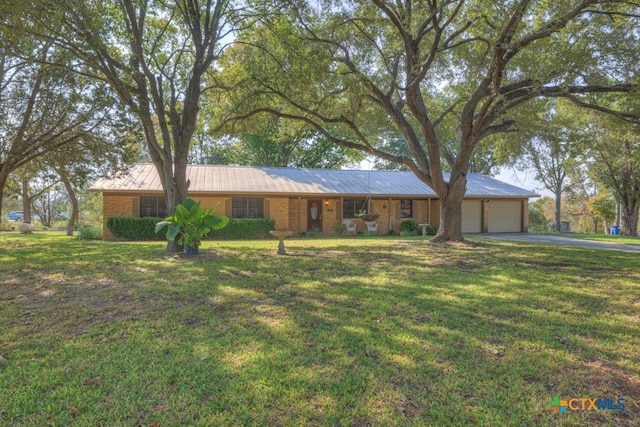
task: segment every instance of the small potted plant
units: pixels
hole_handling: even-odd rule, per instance
[[[202,239],[204,237],[213,230],[221,229],[225,227],[229,221],[228,217],[221,215],[213,215],[215,207],[205,210],[201,207],[201,203],[188,198],[178,205],[177,205],[173,216],[168,217],[163,221],[157,223],[155,229],[156,233],[161,232],[166,226],[166,238],[169,240],[177,239],[179,245],[184,246],[186,255],[194,255],[198,254],[198,249]]]

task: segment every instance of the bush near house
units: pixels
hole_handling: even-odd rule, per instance
[[[146,217],[142,218],[129,216],[115,216],[107,219],[106,224],[107,227],[114,237],[132,241],[149,240],[162,240],[164,236],[158,236],[155,232],[155,227],[156,223],[163,221],[165,218],[151,217]],[[209,233],[208,237],[227,240],[240,239],[248,239],[265,238],[269,236],[269,231],[275,230],[275,220],[271,219],[230,219],[226,227],[220,230],[215,230]]]
[[[414,220],[406,220],[401,223],[400,229],[401,233],[408,234],[409,234],[413,232],[417,232],[419,228],[418,222]]]
[[[103,236],[102,230],[101,226],[93,224],[79,224],[77,222],[75,228],[78,232],[77,238],[80,240],[102,240]]]
[[[428,235],[436,235],[438,231],[439,227],[438,225],[429,225],[426,230]]]
[[[155,231],[156,224],[164,220],[164,218],[154,217],[142,217],[144,218],[129,216],[115,216],[107,218],[106,225],[107,227],[114,237],[133,241],[148,240],[162,240],[165,236],[158,236]]]
[[[212,231],[208,237],[223,239],[254,239],[265,238],[269,236],[269,231],[275,230],[275,220],[267,218],[263,218],[259,219],[230,219],[226,227],[222,229]]]

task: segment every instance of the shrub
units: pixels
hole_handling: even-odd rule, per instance
[[[434,225],[429,225],[426,230],[428,235],[433,235],[437,234],[439,227],[440,226]]]
[[[401,223],[400,230],[403,233],[408,234],[413,232],[417,232],[419,228],[418,222],[414,220],[406,220]]]
[[[337,224],[339,225],[334,226],[334,230],[337,234],[337,235],[341,236],[345,233],[347,228],[346,226],[342,224]]]
[[[77,224],[77,228],[78,232],[77,238],[81,240],[101,240],[103,237],[102,228],[98,226],[89,224]]]
[[[310,237],[314,237],[321,233],[318,227],[313,227],[307,231],[306,234],[306,235]]]
[[[10,231],[15,230],[16,226],[12,223],[8,223],[10,222],[4,218],[3,218],[1,219],[0,220],[0,230],[3,231]]]
[[[116,216],[107,218],[106,226],[115,238],[122,238],[128,240],[160,240],[164,238],[157,235],[155,229],[156,224],[164,220],[164,218],[154,217],[143,217],[143,218],[128,216]]]
[[[266,218],[262,219],[230,219],[225,228],[212,231],[209,235],[210,237],[224,239],[248,239],[265,238],[269,236],[269,231],[275,230],[275,220]]]

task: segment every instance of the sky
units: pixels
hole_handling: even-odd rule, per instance
[[[543,196],[555,197],[552,192],[544,188],[543,184],[535,179],[535,171],[531,169],[523,171],[516,170],[512,168],[503,167],[499,169],[499,173],[494,176],[495,179],[507,183],[535,192]]]

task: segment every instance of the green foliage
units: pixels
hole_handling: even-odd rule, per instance
[[[630,31],[638,12],[637,4],[602,2],[428,2],[413,0],[399,2],[328,2],[321,15],[306,2],[287,2],[291,9],[263,24],[253,25],[238,33],[239,46],[228,50],[221,65],[232,89],[228,96],[234,108],[225,108],[229,123],[265,112],[282,118],[293,119],[319,130],[334,143],[397,163],[416,172],[439,196],[443,205],[461,201],[467,171],[489,172],[511,144],[513,134],[537,121],[538,99],[563,97],[578,105],[599,108],[597,93],[610,93],[620,99],[638,88],[633,77],[638,61],[638,32]],[[461,219],[442,230],[441,240],[458,240],[461,236]],[[461,171],[444,180],[443,170]],[[498,151],[497,138],[502,135],[506,146]],[[623,115],[629,110],[619,105],[611,108]]]
[[[78,232],[77,239],[82,240],[101,240],[103,237],[102,229],[100,226],[92,224],[76,224]]]
[[[542,207],[539,205],[533,204],[529,204],[529,230],[539,232],[547,231],[549,230],[548,226],[549,222],[545,216]]]
[[[211,237],[223,239],[249,239],[264,238],[269,236],[269,231],[275,230],[275,220],[268,218],[259,218],[257,219],[230,219],[226,227],[222,229],[213,231],[208,235]]]
[[[121,238],[132,241],[147,240],[157,240],[158,236],[155,230],[156,224],[164,219],[156,217],[144,217],[142,218],[130,216],[117,216],[107,218],[106,225],[109,231],[117,238]]]
[[[340,236],[341,236],[346,232],[347,228],[344,224],[339,224],[333,227],[334,231]]]
[[[163,221],[157,223],[155,227],[155,233],[164,232],[168,240],[176,240],[181,245],[195,248],[199,246],[203,237],[207,236],[212,230],[216,230],[223,229],[229,221],[229,218],[223,215],[212,215],[216,207],[212,207],[206,210],[201,207],[201,202],[196,202],[192,199],[186,198],[182,203],[176,206],[174,215],[168,217]]]
[[[213,144],[205,148],[206,152],[204,156],[209,164],[231,164],[253,166],[308,168],[339,168],[343,166],[358,164],[364,157],[360,151],[347,149],[334,144],[317,131],[308,129],[304,126],[268,116],[261,115],[256,117],[251,121],[246,121],[234,126],[233,135],[238,131],[237,126],[241,126],[242,130],[238,139],[234,138],[231,142]]]
[[[317,236],[321,232],[317,227],[314,227],[300,234],[302,235],[300,236],[313,237]]]
[[[406,220],[401,223],[400,230],[401,232],[406,233],[417,232],[419,228],[418,222],[414,220]]]
[[[10,222],[3,217],[4,218],[0,218],[0,231],[8,231],[13,230],[16,228],[15,223]]]
[[[615,219],[616,215],[616,204],[614,200],[609,196],[601,193],[589,200],[588,205],[591,211],[596,215],[604,220],[608,223],[612,223]]]
[[[426,230],[428,235],[436,235],[438,231],[439,227],[436,225],[429,225]]]

